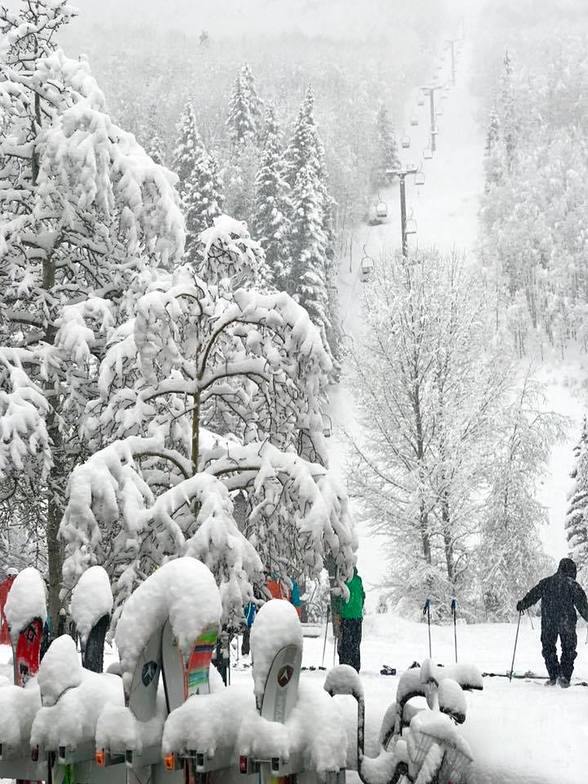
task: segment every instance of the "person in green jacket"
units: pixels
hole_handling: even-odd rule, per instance
[[[338,615],[340,620],[340,639],[338,647],[339,664],[347,664],[355,668],[358,673],[360,669],[360,649],[362,634],[362,624],[365,595],[362,580],[355,567],[353,576],[346,584],[349,591],[349,598],[346,602],[342,597],[337,597],[335,601],[335,611]]]

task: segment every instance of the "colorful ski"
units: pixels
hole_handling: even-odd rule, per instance
[[[40,618],[36,618],[20,631],[16,644],[13,648],[14,682],[16,686],[24,687],[29,680],[37,674],[40,664],[40,656],[43,631],[43,622]],[[29,780],[17,780],[17,784],[41,784],[40,782],[34,783]]]
[[[181,705],[191,696],[198,694],[206,694],[210,692],[209,680],[210,666],[218,632],[216,626],[205,629],[196,640],[189,655],[184,657],[179,650],[169,620],[164,625],[162,637],[162,668],[164,687],[168,712],[172,711]],[[184,768],[185,784],[205,784],[209,779],[209,774],[195,771],[187,760]]]
[[[217,627],[211,627],[203,632],[198,638],[195,643],[191,653],[184,663],[184,693],[185,699],[195,694],[206,694],[210,693],[209,678],[210,667],[214,650],[217,640]]]
[[[18,686],[24,687],[29,680],[37,674],[40,663],[40,654],[43,631],[43,621],[39,618],[34,618],[19,634],[15,650],[13,647],[14,673],[14,684]]]

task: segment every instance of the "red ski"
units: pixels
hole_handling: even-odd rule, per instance
[[[19,632],[16,647],[13,642],[14,684],[23,688],[29,680],[37,674],[40,664],[40,654],[43,631],[43,621],[39,618],[35,618]],[[17,784],[41,784],[41,782],[32,782],[28,780],[17,780]]]
[[[35,618],[25,627],[20,632],[15,647],[13,644],[14,677],[14,684],[18,686],[24,687],[28,681],[37,674],[40,664],[40,653],[43,631],[43,621],[39,618]]]

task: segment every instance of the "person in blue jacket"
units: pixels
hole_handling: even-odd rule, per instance
[[[256,615],[257,609],[255,602],[250,602],[245,605],[244,610],[245,627],[243,631],[241,651],[242,655],[248,655],[250,652],[250,632]]]

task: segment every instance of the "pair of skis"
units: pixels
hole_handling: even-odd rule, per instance
[[[162,675],[167,711],[169,713],[180,706],[192,695],[210,693],[209,674],[214,649],[217,639],[217,627],[211,627],[204,630],[196,640],[189,654],[185,657],[179,649],[169,619],[160,630],[154,633],[139,657],[127,697],[127,705],[137,720],[147,722],[155,716],[159,676]],[[196,770],[196,760],[186,757],[183,761],[184,779],[185,784],[203,784],[208,781],[208,773],[203,773]],[[173,769],[175,760],[166,760],[166,767]]]

